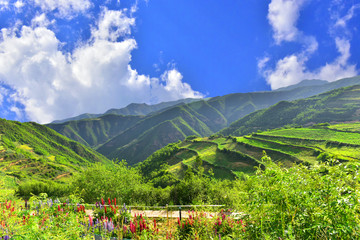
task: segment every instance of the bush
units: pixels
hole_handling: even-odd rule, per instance
[[[42,193],[46,193],[49,197],[55,198],[68,196],[70,194],[71,190],[68,185],[57,183],[51,182],[51,183],[35,181],[31,181],[27,182],[24,182],[19,185],[16,190],[15,193],[16,196],[27,200],[32,196],[34,195],[38,195]]]

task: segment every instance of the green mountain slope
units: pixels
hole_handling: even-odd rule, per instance
[[[98,148],[97,151],[111,158],[126,159],[129,163],[133,164],[145,159],[154,151],[166,145],[171,142],[175,142],[179,140],[183,140],[186,136],[195,134],[201,136],[210,135],[212,132],[206,124],[199,119],[205,120],[205,117],[195,112],[186,105],[175,107],[155,115],[149,117],[139,122],[135,125],[107,142]],[[131,154],[135,151],[144,151],[141,153]],[[130,156],[135,158],[130,159]]]
[[[92,147],[96,147],[101,144],[105,143],[109,139],[114,137],[130,127],[134,125],[139,121],[145,117],[141,116],[125,116],[119,115],[109,114],[96,118],[79,120],[77,121],[72,121],[64,123],[52,124],[48,124],[47,126],[64,135],[85,145]]]
[[[194,169],[198,168],[197,164],[201,161],[207,175],[213,172],[215,177],[222,178],[232,179],[236,177],[240,177],[245,173],[250,174],[254,173],[256,166],[260,166],[264,151],[276,162],[281,162],[283,166],[290,166],[294,163],[302,163],[306,165],[315,165],[320,161],[329,161],[329,159],[335,159],[341,161],[360,161],[360,122],[355,123],[341,124],[327,126],[323,124],[307,128],[299,128],[277,129],[240,137],[224,137],[218,136],[202,138],[189,138],[182,142],[178,143],[172,144],[156,152],[144,161],[138,164],[139,168],[143,173],[147,177],[162,186],[161,179],[169,179],[169,175],[178,178],[182,178],[186,170],[190,167]]]
[[[33,179],[48,179],[59,180],[64,179],[88,165],[96,162],[109,163],[109,160],[95,151],[63,136],[48,127],[34,123],[22,123],[0,119],[0,171],[8,175],[13,176],[20,180]]]
[[[360,82],[360,77],[345,79],[330,83],[326,83],[313,80],[304,82],[297,85],[276,91],[248,93],[239,93],[191,102],[187,104],[178,105],[166,108],[156,112],[152,112],[148,115],[139,121],[135,120],[122,128],[118,129],[111,124],[122,126],[123,118],[105,123],[104,117],[86,120],[86,125],[83,121],[73,122],[67,122],[59,127],[53,124],[48,126],[69,137],[96,148],[101,153],[110,158],[126,159],[129,163],[136,163],[145,159],[154,151],[163,147],[169,143],[181,140],[190,135],[208,136],[228,126],[235,121],[255,111],[269,107],[283,100],[292,100],[311,96],[342,86],[353,85]],[[136,149],[147,149],[142,153],[135,153]],[[161,131],[163,137],[153,137]],[[161,125],[162,122],[171,121],[171,125],[167,124]],[[167,129],[160,129],[166,126],[171,126]],[[79,127],[80,123],[87,126]],[[95,130],[90,129],[96,124]],[[163,135],[167,130],[166,136]],[[135,105],[141,108],[141,105]],[[177,130],[181,129],[182,133]]]
[[[305,125],[326,122],[342,122],[358,120],[360,119],[360,85],[356,85],[356,86],[341,88],[312,97],[290,102],[284,101],[280,102],[269,108],[255,112],[233,123],[227,128],[220,131],[221,134],[228,135],[234,135],[238,136],[261,130],[271,129],[281,127],[287,125]]]
[[[103,114],[91,114],[87,113],[74,117],[61,120],[56,120],[51,123],[52,124],[56,124],[80,120],[93,118],[97,118],[110,114],[123,115],[125,116],[134,115],[138,116],[147,115],[154,112],[160,111],[173,106],[178,105],[189,103],[195,101],[199,100],[197,99],[188,98],[186,99],[182,99],[174,101],[163,102],[158,104],[150,105],[143,103],[132,103],[127,106],[123,108],[117,109],[111,109],[107,111]]]

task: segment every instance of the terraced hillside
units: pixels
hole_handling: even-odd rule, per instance
[[[67,177],[87,166],[96,162],[109,163],[108,159],[93,150],[63,136],[49,128],[35,123],[22,123],[0,119],[0,175],[11,176],[18,180],[49,180],[66,181]]]
[[[311,125],[316,123],[331,122],[335,122],[360,121],[360,85],[356,85],[348,87],[336,89],[328,92],[311,97],[290,102],[286,101],[282,101],[266,109],[257,111],[233,123],[227,128],[220,131],[221,134],[226,135],[233,135],[240,136],[261,130],[272,129],[285,126],[298,126]]]
[[[301,163],[307,165],[315,165],[319,161],[328,161],[331,159],[342,161],[360,161],[360,123],[348,123],[346,124],[337,124],[333,125],[321,124],[306,128],[286,128],[272,130],[245,136],[237,137],[230,137],[215,136],[202,138],[196,137],[189,137],[185,141],[172,145],[167,149],[160,150],[145,161],[138,165],[144,174],[155,178],[154,171],[162,174],[157,168],[162,168],[178,178],[182,177],[188,168],[198,169],[200,163],[204,167],[205,173],[210,174],[212,170],[215,177],[231,179],[235,177],[241,177],[243,173],[252,174],[255,170],[256,165],[260,167],[264,151],[274,162],[280,162],[283,166],[288,167],[295,163]]]
[[[339,87],[352,85],[360,83],[360,76],[329,83],[325,81],[305,81],[296,85],[276,91],[245,93],[237,93],[201,100],[180,105],[171,106],[167,108],[163,108],[159,111],[152,112],[142,119],[137,119],[133,116],[134,121],[130,122],[123,119],[129,119],[130,116],[115,117],[115,115],[101,117],[79,121],[72,121],[60,124],[53,124],[47,125],[60,133],[66,136],[95,148],[101,153],[111,159],[125,159],[132,165],[144,160],[154,152],[170,143],[185,139],[188,135],[197,135],[202,137],[209,136],[228,126],[233,122],[257,110],[266,108],[283,100],[293,100],[312,96]],[[140,113],[136,109],[143,109],[139,104],[133,107],[133,114]],[[109,112],[119,114],[126,114],[131,112],[113,111]],[[284,125],[289,124],[284,119]],[[145,109],[150,109],[148,105]],[[278,118],[274,121],[278,122]]]

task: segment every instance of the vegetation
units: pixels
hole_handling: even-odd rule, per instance
[[[103,156],[93,150],[67,138],[44,126],[34,123],[22,123],[0,119],[0,185],[3,185],[0,196],[0,200],[12,200],[16,186],[21,183],[18,192],[21,196],[31,197],[31,194],[38,194],[42,192],[47,192],[54,196],[68,194],[64,183],[68,182],[72,175],[95,163],[110,164],[110,161]]]
[[[223,129],[220,133],[226,135],[233,135],[240,136],[261,130],[272,129],[287,126],[293,126],[291,127],[310,125],[317,123],[332,122],[336,122],[359,121],[359,114],[358,110],[360,107],[359,96],[360,98],[360,85],[354,85],[356,86],[347,87],[334,90],[316,96],[290,102],[282,101],[269,108],[255,112],[233,123],[227,128]]]
[[[341,87],[359,84],[359,76],[330,83],[314,81],[307,81],[294,86],[270,92],[238,93],[202,100],[187,99],[174,102],[163,103],[156,105],[132,104],[123,109],[115,110],[109,110],[105,115],[95,116],[91,119],[86,119],[79,121],[68,121],[61,124],[48,124],[49,127],[70,138],[97,149],[101,153],[111,159],[126,159],[129,164],[133,165],[144,160],[157,150],[179,140],[184,140],[187,136],[194,135],[205,137],[213,134],[228,126],[232,123],[244,117],[246,122],[250,118],[245,116],[255,111],[269,107],[281,101],[290,101],[308,97]],[[320,111],[319,109],[327,105],[326,101],[320,106],[318,101],[315,108],[309,104],[303,106],[310,111],[299,115],[297,119],[292,122],[296,112],[302,110],[298,107],[286,109],[286,102],[279,103],[279,107],[274,107],[269,110],[271,114],[264,115],[264,120],[256,121],[241,128],[243,122],[233,124],[228,130],[224,130],[223,135],[238,135],[247,134],[262,129],[281,127],[290,124],[305,124],[312,121],[308,115],[317,112],[317,121],[344,120],[352,113],[338,110],[336,106],[328,106],[330,110]],[[339,102],[340,107],[347,102]],[[251,117],[258,119],[260,114]],[[270,124],[275,119],[275,126]],[[278,116],[283,114],[281,121]],[[138,114],[147,116],[141,118]],[[343,115],[341,119],[335,117]],[[82,117],[88,118],[88,114]]]
[[[0,221],[4,224],[0,234],[14,237],[21,236],[44,239],[55,235],[64,238],[92,237],[94,232],[106,236],[114,236],[135,237],[141,239],[193,239],[197,236],[201,239],[207,239],[221,236],[221,239],[328,239],[358,239],[360,230],[359,177],[360,164],[356,163],[341,163],[331,160],[325,163],[321,163],[311,168],[299,164],[289,168],[284,168],[272,162],[265,153],[262,159],[265,169],[258,168],[255,174],[244,178],[231,181],[210,179],[207,176],[189,172],[178,184],[171,188],[171,195],[161,195],[166,202],[172,201],[183,203],[216,203],[220,202],[237,212],[241,212],[241,218],[235,219],[224,214],[210,218],[205,217],[204,213],[196,212],[192,213],[190,218],[178,221],[176,229],[165,224],[156,224],[159,220],[150,220],[141,216],[132,216],[126,223],[119,220],[126,210],[120,210],[115,203],[134,201],[134,193],[136,201],[142,200],[144,204],[152,201],[159,202],[155,194],[146,193],[146,198],[140,198],[139,193],[145,187],[151,187],[150,184],[133,181],[125,187],[138,190],[130,194],[123,194],[125,190],[123,184],[116,185],[101,194],[119,194],[122,200],[107,198],[110,204],[104,207],[104,201],[97,203],[105,216],[111,213],[112,219],[85,215],[85,206],[79,205],[73,207],[64,201],[60,204],[44,198],[41,202],[34,201],[34,196],[29,202],[34,210],[25,211],[13,202],[8,202],[0,205],[1,211],[5,213]],[[89,183],[80,191],[91,193],[91,184],[98,184],[94,189],[107,183],[107,179],[94,180],[93,176],[85,172],[80,174],[79,179],[86,179]],[[117,171],[108,171],[109,187],[113,178],[119,177]],[[82,202],[78,197],[72,197],[70,202]],[[100,166],[95,166],[89,171],[103,170]],[[157,190],[163,193],[168,191],[168,188]],[[84,184],[75,180],[74,184]],[[121,171],[126,171],[124,164]]]
[[[254,174],[256,167],[262,164],[261,161],[264,149],[274,162],[279,162],[284,166],[289,167],[296,163],[301,163],[305,165],[315,165],[320,161],[325,161],[330,158],[336,159],[340,161],[360,161],[360,155],[359,149],[360,143],[360,134],[357,130],[358,123],[346,124],[346,127],[355,130],[351,131],[338,130],[344,128],[341,124],[331,125],[318,125],[306,128],[284,128],[261,132],[241,137],[224,137],[215,135],[203,138],[192,136],[181,142],[170,144],[166,147],[156,152],[147,159],[137,165],[139,169],[148,181],[156,182],[156,186],[167,186],[177,182],[177,180],[183,178],[186,171],[190,168],[197,172],[198,160],[201,159],[201,165],[204,169],[205,174],[212,175],[216,178],[223,179],[229,179],[240,178],[245,174]]]
[[[352,239],[360,239],[360,209],[359,194],[360,146],[359,103],[360,85],[339,89],[309,98],[290,102],[283,101],[271,107],[246,116],[218,134],[214,134],[216,128],[228,124],[234,116],[261,106],[261,97],[236,107],[237,100],[251,98],[251,95],[229,95],[225,97],[198,101],[165,109],[146,117],[109,115],[100,117],[99,125],[92,120],[83,120],[62,126],[68,129],[79,127],[82,123],[94,132],[84,130],[81,137],[76,130],[71,132],[87,142],[93,139],[94,145],[101,134],[101,141],[105,141],[105,136],[117,131],[122,132],[100,146],[98,150],[114,158],[113,162],[91,149],[60,135],[47,127],[37,124],[0,120],[0,213],[0,239],[47,239],[51,238],[68,239],[104,237],[143,239]],[[126,205],[163,206],[167,204],[223,204],[228,210],[215,215],[199,211],[189,212],[190,218],[171,222],[160,219],[150,219],[142,215],[132,215]],[[277,90],[277,96],[306,88],[309,83],[304,83],[298,88]],[[129,167],[126,161],[116,160],[119,155],[134,159]],[[122,126],[113,126],[110,119],[122,119]],[[319,88],[329,85],[317,82]],[[144,162],[137,161],[150,155]],[[83,138],[88,131],[90,138]],[[169,141],[174,142],[162,148]],[[227,214],[238,213],[235,217]],[[234,136],[245,133],[249,135]],[[224,135],[230,132],[235,135]]]

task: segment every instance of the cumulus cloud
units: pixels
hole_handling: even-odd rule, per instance
[[[54,32],[48,29],[46,18],[41,15],[34,18],[32,26],[22,26],[18,28],[1,29],[0,54],[0,79],[17,91],[11,97],[12,101],[24,105],[24,111],[16,107],[11,109],[20,116],[24,113],[29,120],[45,123],[57,119],[62,119],[86,112],[99,113],[115,107],[122,107],[132,102],[141,102],[154,103],[158,101],[163,101],[189,97],[203,97],[201,93],[192,90],[191,86],[183,82],[181,73],[175,69],[170,69],[164,73],[160,79],[138,74],[130,65],[132,51],[137,47],[136,41],[128,36],[134,23],[134,19],[126,16],[124,12],[104,9],[96,26],[92,30],[92,36],[89,41],[82,44],[71,53],[67,53],[60,50],[62,44],[57,38]],[[127,36],[121,40],[117,38]]]
[[[307,35],[297,28],[296,24],[299,17],[300,11],[306,0],[272,0],[269,5],[268,14],[268,20],[274,32],[273,37],[278,46],[284,41],[301,43],[302,47],[300,51],[288,55],[277,61],[274,67],[269,67],[270,56],[266,56],[258,60],[258,69],[272,89],[283,87],[298,83],[305,79],[320,79],[332,81],[342,78],[354,76],[358,74],[355,64],[348,63],[351,55],[350,50],[350,40],[345,36],[340,37],[335,34],[334,40],[339,56],[335,58],[332,62],[326,64],[314,70],[308,70],[307,63],[312,55],[316,52],[319,46],[315,37]],[[360,7],[360,3],[351,7],[345,16],[341,17],[337,14],[332,13],[332,18],[336,20],[331,28],[346,28],[348,22],[354,15],[355,10]]]
[[[299,31],[296,26],[297,21],[299,17],[300,11],[306,0],[272,0],[269,5],[268,12],[268,19],[271,26],[274,32],[273,36],[277,44],[279,44],[283,41],[292,41],[296,40],[299,34]]]
[[[349,64],[350,52],[350,42],[346,39],[336,38],[335,41],[339,56],[332,62],[312,71],[308,70],[306,64],[309,58],[306,54],[293,54],[285,57],[277,62],[274,69],[268,68],[265,66],[259,70],[263,75],[272,89],[275,89],[295,84],[305,79],[320,79],[330,81],[334,81],[343,78],[355,76],[358,72],[355,64]]]
[[[135,18],[130,18],[122,11],[117,11],[109,10],[105,9],[102,13],[101,17],[97,27],[93,29],[92,34],[94,38],[99,39],[105,40],[116,41],[118,38],[131,33],[131,28],[135,23]]]

